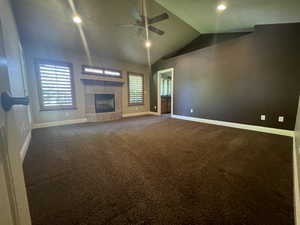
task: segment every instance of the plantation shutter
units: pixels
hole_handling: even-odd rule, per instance
[[[133,74],[129,74],[128,76],[129,94],[129,105],[143,105],[144,103],[144,83],[143,79],[144,79],[143,75]]]
[[[52,110],[67,109],[71,109],[75,107],[74,100],[73,88],[72,65],[68,63],[54,62],[48,61],[39,61],[37,64],[38,76],[39,84],[40,104],[42,110]]]

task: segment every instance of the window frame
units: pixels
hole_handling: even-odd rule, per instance
[[[115,78],[122,78],[122,72],[121,70],[106,68],[94,66],[84,65],[82,65],[82,74],[88,75],[101,76]],[[103,70],[103,74],[95,73],[91,72],[87,72],[83,69],[88,68],[94,69]],[[117,72],[121,75],[117,76],[105,74],[105,71]]]
[[[45,59],[35,59],[35,70],[37,82],[38,90],[38,94],[40,109],[40,111],[51,111],[70,110],[77,110],[76,103],[75,87],[74,80],[74,75],[73,64],[69,62]],[[41,64],[46,64],[60,66],[64,66],[69,68],[70,72],[71,93],[72,99],[72,105],[70,106],[44,106],[43,98],[42,95],[42,91],[41,78],[39,66]]]
[[[144,78],[144,74],[140,73],[132,72],[127,72],[127,76],[128,92],[128,106],[143,106],[145,103],[145,92],[144,81],[145,83]],[[143,101],[140,103],[130,103],[130,84],[129,80],[130,75],[137,76],[143,77],[142,78],[142,95],[143,97],[142,96]]]

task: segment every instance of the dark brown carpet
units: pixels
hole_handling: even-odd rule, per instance
[[[31,214],[34,225],[140,225],[144,224],[173,225],[294,225],[293,211],[292,139],[286,137],[166,118],[149,116],[112,122],[76,125],[34,130],[31,144],[24,165]]]

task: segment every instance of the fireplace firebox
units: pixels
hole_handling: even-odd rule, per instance
[[[115,112],[115,95],[113,94],[95,94],[95,107],[96,113],[114,112]]]

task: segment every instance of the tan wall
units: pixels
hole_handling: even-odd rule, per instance
[[[81,73],[81,65],[89,65],[87,58],[83,54],[72,52],[71,50],[61,49],[57,49],[47,46],[40,46],[28,43],[24,45],[25,51],[27,71],[28,81],[33,119],[34,124],[68,120],[72,120],[85,118],[85,106],[84,85],[80,79]],[[40,111],[40,108],[38,98],[36,74],[34,67],[34,59],[45,59],[63,61],[69,62],[73,64],[74,74],[75,90],[77,109],[75,110],[53,111]],[[143,106],[133,107],[128,107],[128,92],[127,77],[124,78],[125,83],[122,88],[123,96],[123,104],[122,108],[123,114],[145,112],[149,112],[149,71],[147,66],[123,62],[117,60],[97,57],[92,57],[93,64],[96,66],[109,68],[122,70],[122,75],[127,76],[127,71],[142,73],[145,75],[145,80],[144,84],[145,92],[145,103]]]

